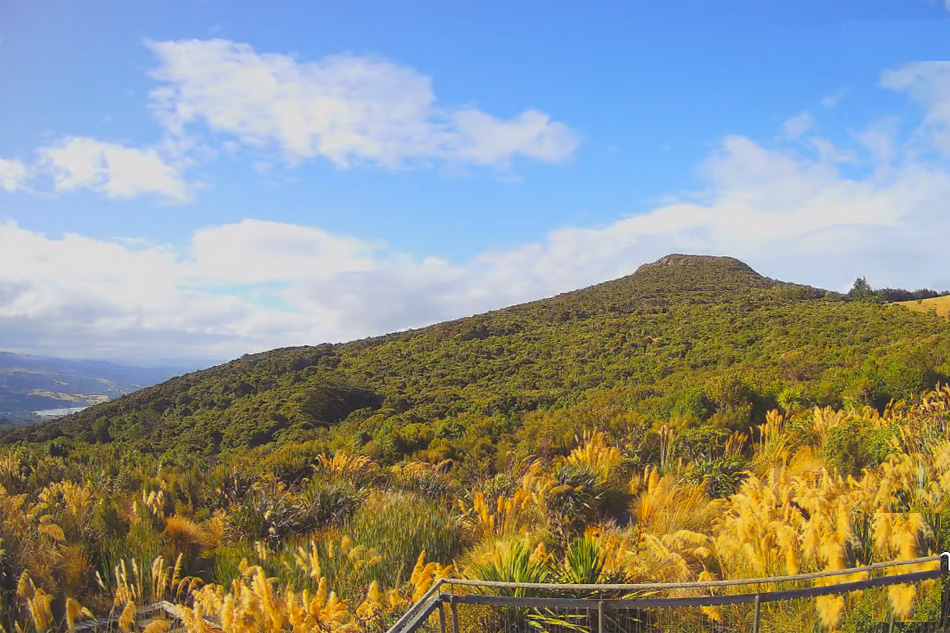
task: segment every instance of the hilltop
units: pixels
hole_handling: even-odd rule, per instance
[[[742,429],[763,421],[767,408],[862,403],[883,406],[889,399],[917,393],[950,375],[950,330],[945,319],[846,300],[836,293],[764,277],[739,260],[726,257],[671,255],[641,267],[632,275],[547,299],[414,330],[342,344],[277,349],[176,378],[63,419],[7,434],[2,440],[45,440],[126,443],[161,454],[214,455],[245,452],[249,448],[310,442],[317,446],[346,446],[388,461],[421,451],[477,462],[505,449],[503,441],[548,412],[575,410],[593,399],[656,419],[683,415],[711,428]]]

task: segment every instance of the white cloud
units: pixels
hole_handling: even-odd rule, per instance
[[[807,112],[803,112],[783,122],[782,128],[783,134],[787,138],[793,140],[798,139],[811,129],[813,125],[813,118],[811,114]]]
[[[291,162],[322,157],[341,167],[364,164],[393,168],[439,161],[468,164],[502,166],[518,156],[548,162],[559,162],[571,157],[578,143],[577,135],[565,125],[540,112],[530,109],[506,121],[473,108],[445,108],[437,105],[431,79],[413,69],[380,59],[347,55],[332,56],[316,61],[299,61],[290,56],[257,52],[248,45],[218,39],[147,43],[160,62],[152,76],[162,84],[151,92],[152,107],[160,122],[173,133],[180,134],[200,122],[213,132],[230,135],[253,147],[278,147]]]
[[[927,62],[915,62],[884,71],[881,77],[881,85],[892,90],[908,93],[927,109],[920,131],[937,150],[950,156],[950,61],[929,61]]]
[[[135,148],[84,137],[68,137],[55,144],[39,149],[41,166],[52,174],[55,190],[68,191],[79,189],[90,189],[111,198],[129,198],[144,194],[154,194],[180,202],[190,200],[191,192],[181,173],[181,169],[154,149]]]
[[[0,189],[12,193],[23,189],[24,184],[28,176],[28,172],[26,166],[20,161],[13,159],[6,159],[0,158]]]
[[[196,232],[192,239],[193,274],[196,278],[210,280],[216,283],[256,283],[285,282],[301,279],[322,279],[341,273],[371,269],[375,266],[374,251],[382,247],[350,237],[332,235],[317,228],[254,220],[245,220],[239,223],[213,227]]]

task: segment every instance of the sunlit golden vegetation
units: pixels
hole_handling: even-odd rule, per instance
[[[900,302],[897,304],[912,310],[927,313],[933,312],[942,317],[950,317],[950,296],[942,296],[912,301]]]
[[[656,421],[651,427],[673,445],[665,459],[646,463],[624,449],[633,431],[627,413],[607,410],[599,426],[578,435],[560,455],[513,454],[506,474],[468,479],[450,463],[410,461],[387,467],[368,457],[342,451],[312,459],[308,476],[293,482],[231,464],[200,473],[135,453],[91,452],[59,456],[40,446],[18,446],[0,457],[0,497],[5,629],[43,633],[111,612],[124,632],[160,625],[136,622],[137,607],[163,600],[181,605],[183,622],[191,633],[205,633],[213,623],[227,633],[299,631],[382,631],[441,577],[460,575],[499,580],[590,583],[710,580],[771,576],[840,569],[931,554],[950,533],[950,386],[910,400],[893,402],[882,412],[870,407],[773,412],[747,436],[737,432],[696,459],[680,459],[679,446],[691,427],[680,421]],[[815,619],[828,630],[846,630],[857,616],[924,617],[934,605],[925,587],[896,586],[870,601],[861,596],[823,598],[792,613],[766,610],[766,617]],[[853,447],[836,439],[842,432],[865,439]],[[722,619],[722,608],[708,608],[701,617]],[[826,579],[828,583],[848,582],[848,575]]]

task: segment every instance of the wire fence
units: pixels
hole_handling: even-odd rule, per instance
[[[938,556],[851,569],[793,576],[697,583],[656,583],[617,585],[581,585],[490,582],[451,578],[439,582],[390,629],[389,633],[630,633],[799,633],[829,630],[823,624],[834,618],[842,631],[850,630],[860,633],[950,633],[950,583],[940,570]],[[899,622],[890,603],[891,592],[898,588],[905,597],[912,586],[916,622]]]

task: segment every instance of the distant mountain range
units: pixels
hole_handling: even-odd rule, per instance
[[[128,366],[100,360],[83,360],[33,356],[0,351],[0,422],[22,424],[79,410],[85,407],[101,403],[163,381],[171,377],[192,371],[195,367],[146,367]]]

